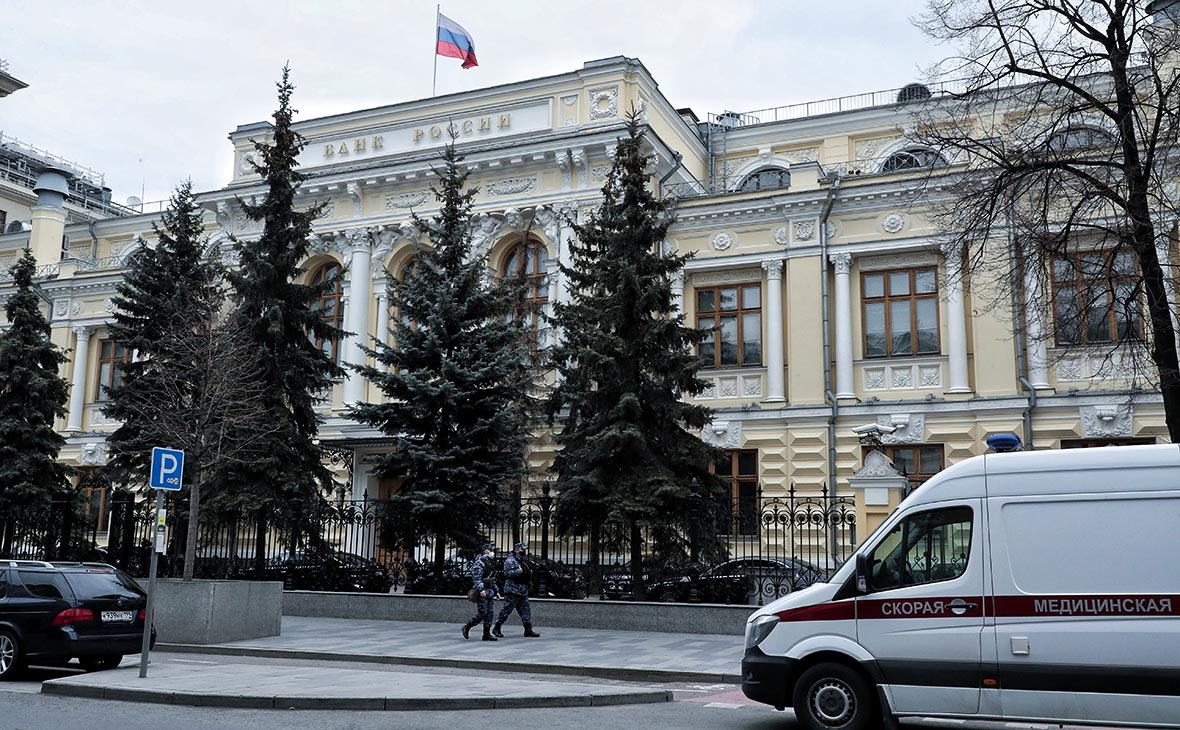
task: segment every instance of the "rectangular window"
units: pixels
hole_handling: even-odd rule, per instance
[[[697,349],[705,367],[734,367],[762,365],[761,296],[760,283],[696,289],[696,312],[698,329],[711,331]]]
[[[1053,261],[1052,270],[1053,305],[1057,345],[1101,344],[1143,339],[1143,320],[1138,292],[1140,279],[1136,259],[1131,251],[1092,251],[1062,256]]]
[[[108,491],[106,487],[82,486],[78,491],[83,501],[83,508],[86,525],[93,524],[98,532],[108,532],[108,507],[107,503]],[[93,478],[94,470],[83,470],[83,476],[79,481],[79,485],[98,482],[102,482]]]
[[[125,364],[131,361],[131,351],[111,339],[105,339],[100,341],[99,353],[98,378],[95,401],[102,402],[108,400],[109,396],[107,390],[121,385],[123,368]]]
[[[897,470],[909,478],[915,487],[923,483],[944,468],[944,456],[943,445],[939,444],[932,445],[896,445],[879,447],[890,459]]]
[[[865,357],[881,357],[935,354],[940,352],[937,279],[935,267],[862,273],[863,318],[865,333],[864,349]]]
[[[758,492],[758,450],[729,450],[717,463],[714,471],[730,485],[729,493],[721,496],[722,505],[719,514],[718,534],[737,536],[757,536],[760,510]]]

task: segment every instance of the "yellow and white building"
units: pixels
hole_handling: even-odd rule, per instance
[[[439,151],[453,129],[479,192],[472,224],[475,245],[499,272],[527,265],[539,308],[568,296],[556,264],[568,260],[573,231],[566,220],[593,211],[628,109],[641,113],[653,157],[652,184],[675,202],[676,220],[665,246],[695,256],[675,284],[686,321],[717,330],[702,352],[709,389],[696,400],[717,410],[702,437],[730,452],[735,494],[761,486],[766,493],[818,494],[825,484],[850,497],[849,478],[863,465],[864,449],[851,427],[875,422],[895,428],[882,438],[895,463],[918,481],[951,463],[983,452],[989,433],[1015,431],[1036,449],[1167,440],[1159,394],[1137,390],[1098,343],[1091,351],[1056,347],[1051,300],[1016,339],[1011,309],[985,308],[967,273],[939,253],[937,230],[911,195],[931,174],[956,167],[906,142],[907,98],[926,93],[917,86],[756,112],[710,114],[704,120],[668,100],[639,60],[614,56],[563,74],[479,90],[296,122],[308,143],[301,156],[306,203],[329,198],[326,215],[315,224],[314,255],[304,264],[313,280],[346,271],[320,309],[348,331],[385,338],[390,317],[385,276],[405,265],[417,235],[410,211],[428,218],[437,207],[429,188]],[[0,235],[0,260],[10,259],[28,243],[41,263],[55,341],[72,355],[62,374],[72,383],[63,459],[79,467],[105,461],[105,436],[116,426],[101,413],[104,392],[133,353],[119,351],[107,337],[115,286],[139,245],[153,245],[150,213],[76,221],[54,191],[62,183],[50,172],[27,211],[32,230]],[[251,166],[254,139],[266,139],[269,123],[244,124],[232,132],[233,177],[225,187],[198,195],[207,212],[209,255],[232,260],[229,236],[247,239],[261,232],[239,206],[266,193]],[[323,409],[322,441],[354,452],[352,496],[383,494],[364,455],[382,450],[382,435],[345,418],[343,404],[381,398],[377,388],[352,374],[335,387]],[[358,338],[323,345],[344,363],[363,359]],[[860,496],[861,525],[870,525],[897,502],[874,504]],[[530,458],[539,472],[552,458],[551,441],[541,436]],[[1176,261],[1174,230],[1168,254]]]

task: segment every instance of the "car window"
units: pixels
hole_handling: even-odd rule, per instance
[[[964,506],[930,511],[911,515],[897,524],[870,553],[872,590],[883,590],[953,579],[965,573],[970,552],[973,511]]]
[[[132,579],[124,574],[109,570],[101,571],[66,572],[67,579],[75,594],[81,600],[96,598],[124,598],[133,599],[145,597],[145,592]]]
[[[0,568],[0,598],[6,598],[7,596],[8,582],[7,571]]]
[[[69,594],[69,589],[61,575],[55,572],[28,570],[21,570],[19,573],[21,581],[29,595],[40,598],[61,599]]]

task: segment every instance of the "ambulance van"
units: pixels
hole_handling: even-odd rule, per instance
[[[987,454],[950,466],[912,493],[830,580],[779,599],[752,614],[746,626],[742,689],[748,698],[782,709],[792,707],[802,726],[811,730],[857,730],[895,726],[901,716],[1180,728],[1180,444]]]

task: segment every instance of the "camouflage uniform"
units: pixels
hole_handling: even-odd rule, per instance
[[[472,571],[473,588],[479,593],[477,604],[477,614],[464,625],[463,634],[466,639],[470,629],[482,622],[484,627],[483,640],[496,640],[490,633],[495,610],[494,605],[494,598],[498,591],[494,578],[494,572],[490,563],[490,557],[482,554],[473,562]],[[494,549],[494,547],[485,546],[485,550]]]
[[[518,612],[525,630],[524,637],[540,637],[532,629],[532,620],[531,607],[528,596],[530,577],[530,567],[523,557],[527,552],[527,546],[522,543],[516,543],[513,554],[506,558],[504,565],[505,582],[504,587],[504,606],[499,614],[492,632],[494,636],[502,637],[501,628],[514,609]]]

